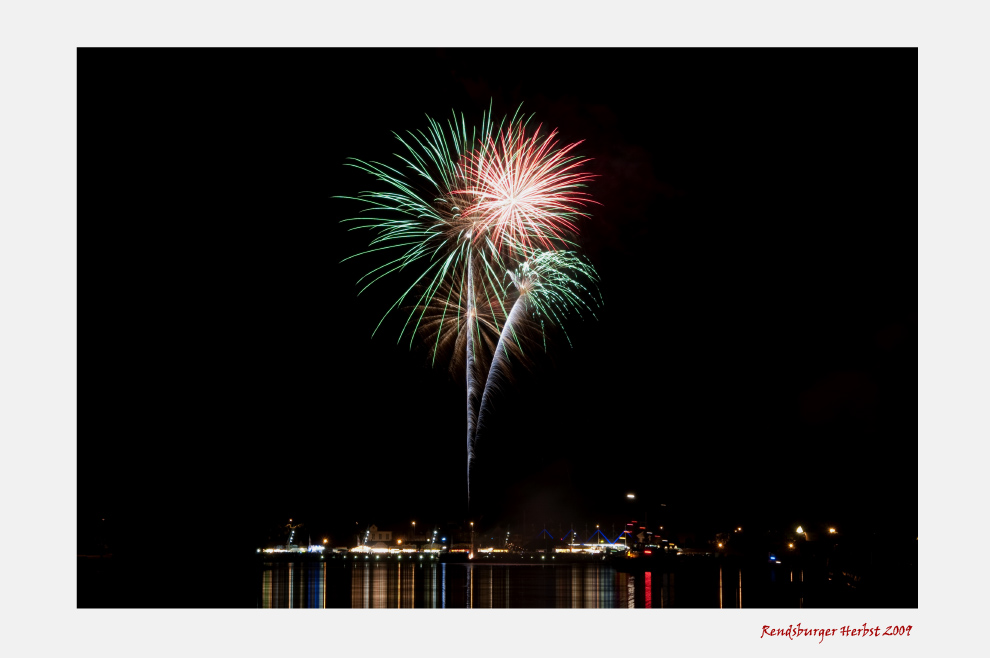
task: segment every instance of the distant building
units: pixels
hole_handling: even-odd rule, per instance
[[[371,525],[367,537],[367,542],[391,542],[392,536],[392,531],[380,531],[376,525]]]

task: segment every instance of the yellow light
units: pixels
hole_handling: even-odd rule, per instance
[[[793,543],[789,543],[789,548],[793,548],[794,547]]]
[[[402,544],[402,540],[400,538],[398,541],[397,539],[397,544],[400,545]]]
[[[718,543],[718,547],[720,548],[724,545],[721,543],[722,542]]]
[[[328,539],[325,538],[323,541],[324,544],[328,543]]]
[[[835,528],[829,528],[829,533],[831,534],[835,534],[836,532]]]

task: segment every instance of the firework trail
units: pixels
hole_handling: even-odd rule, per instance
[[[498,341],[509,312],[513,308],[516,295],[509,282],[502,283],[475,275],[471,291],[465,299],[457,293],[464,288],[444,284],[433,299],[420,309],[419,335],[430,348],[430,357],[433,362],[449,360],[450,374],[456,378],[462,372],[461,368],[469,369],[472,375],[474,395],[469,397],[470,403],[468,421],[469,439],[467,447],[467,481],[470,500],[470,470],[476,454],[475,445],[478,428],[478,411],[481,402],[480,387],[485,382],[486,365],[492,363]],[[526,350],[533,348],[532,337],[538,333],[539,328],[531,323],[527,317],[511,319],[517,334],[517,340],[504,343],[500,349],[509,351],[509,357],[517,363],[522,362],[524,346]],[[473,298],[473,305],[467,302]],[[471,348],[467,349],[470,340]]]
[[[559,326],[563,330],[563,319],[572,314],[582,315],[585,311],[596,318],[593,306],[602,306],[601,296],[596,295],[598,276],[593,266],[571,251],[548,251],[536,250],[515,270],[510,270],[508,274],[518,294],[499,335],[481,399],[477,427],[473,440],[476,445],[478,432],[484,427],[485,412],[490,408],[491,395],[508,373],[510,352],[519,350],[519,343],[526,330],[524,323],[528,315],[538,322],[541,330],[547,325]]]
[[[506,377],[509,354],[521,355],[524,317],[552,318],[555,325],[573,301],[564,289],[554,290],[552,264],[567,265],[568,261],[548,255],[572,244],[578,218],[586,216],[579,208],[593,201],[580,189],[593,176],[578,169],[587,161],[570,154],[577,144],[558,147],[556,131],[541,135],[541,125],[527,136],[528,120],[515,115],[496,128],[490,111],[484,114],[479,128],[468,129],[465,119],[454,114],[446,127],[428,117],[428,129],[395,136],[406,149],[397,155],[402,164],[399,169],[379,162],[353,159],[350,163],[382,183],[386,191],[367,191],[350,198],[367,203],[367,208],[350,229],[369,229],[375,233],[368,249],[349,258],[371,254],[386,255],[386,262],[359,278],[360,293],[385,276],[408,269],[420,273],[382,317],[372,335],[395,308],[412,308],[400,332],[399,341],[408,332],[411,345],[416,334],[435,335],[434,361],[442,344],[455,346],[450,368],[464,361],[466,387],[468,500],[475,438],[488,389],[500,377]],[[504,280],[509,272],[519,298],[511,304]],[[483,390],[479,388],[488,363],[492,364]],[[523,263],[511,273],[509,263]],[[490,345],[494,334],[499,337],[495,346]]]
[[[422,273],[386,312],[375,328],[375,333],[389,313],[403,304],[414,290],[420,295],[399,336],[408,331],[411,345],[422,317],[416,315],[415,307],[424,307],[445,285],[459,287],[458,296],[466,300],[464,315],[467,399],[467,431],[468,461],[472,460],[471,447],[480,396],[475,371],[474,338],[477,312],[474,306],[474,287],[476,274],[498,279],[502,273],[494,269],[501,261],[491,242],[477,239],[481,234],[475,230],[478,214],[465,210],[477,200],[465,182],[469,179],[467,152],[490,140],[493,125],[489,114],[483,115],[480,130],[468,129],[463,117],[454,116],[445,130],[440,123],[428,117],[428,131],[408,132],[405,138],[395,135],[407,150],[397,157],[406,165],[402,170],[380,163],[353,159],[350,164],[370,174],[386,186],[386,191],[368,191],[350,198],[365,202],[369,207],[363,217],[344,221],[359,222],[351,228],[366,228],[377,232],[366,250],[350,258],[376,252],[392,253],[391,259],[359,279],[359,285],[366,281],[359,294],[386,275],[416,266],[423,267]]]
[[[466,286],[459,285],[459,276],[466,276],[466,272],[455,274],[453,282],[444,282],[433,297],[415,309],[419,318],[418,335],[427,348],[430,364],[446,363],[451,376],[455,379],[461,377],[466,364],[467,326],[469,307]],[[476,277],[473,286],[475,316],[474,323],[473,343],[478,363],[489,363],[511,303],[508,297],[511,293],[507,286],[494,285]]]

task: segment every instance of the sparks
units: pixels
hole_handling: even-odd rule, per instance
[[[565,243],[578,232],[577,218],[588,216],[578,208],[594,202],[581,188],[595,176],[579,169],[587,161],[571,154],[580,142],[558,148],[557,133],[541,134],[542,126],[527,136],[526,122],[520,120],[499,131],[497,136],[489,136],[479,147],[466,154],[467,189],[476,200],[469,210],[477,219],[477,229],[488,234],[498,250],[504,251],[507,244],[511,247],[554,249]]]
[[[579,142],[559,147],[556,130],[542,134],[542,126],[527,134],[528,119],[513,117],[496,132],[489,109],[478,128],[470,128],[456,112],[445,127],[427,116],[428,129],[395,136],[404,146],[396,166],[354,159],[347,163],[371,175],[383,188],[346,198],[366,203],[364,214],[348,220],[354,229],[368,229],[375,234],[366,250],[344,260],[368,255],[385,256],[384,261],[358,280],[359,294],[385,277],[405,270],[415,277],[377,323],[374,334],[388,315],[397,309],[409,311],[399,337],[408,334],[411,347],[416,335],[427,338],[434,363],[439,355],[449,353],[452,374],[463,366],[467,392],[468,497],[470,501],[470,470],[479,423],[490,389],[509,374],[508,359],[523,356],[525,341],[574,312],[591,311],[598,303],[589,287],[598,280],[593,268],[572,252],[580,218],[588,216],[581,209],[593,200],[581,188],[595,176],[580,169],[588,161],[572,154]]]

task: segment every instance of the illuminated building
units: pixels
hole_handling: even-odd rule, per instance
[[[380,531],[376,525],[371,525],[367,534],[367,542],[391,542],[392,538],[392,531]]]

